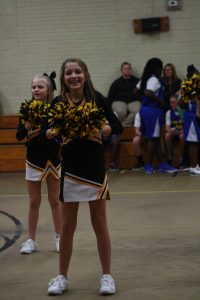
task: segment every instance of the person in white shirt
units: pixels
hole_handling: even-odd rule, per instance
[[[163,109],[164,105],[163,96],[163,89],[160,80],[163,68],[163,62],[158,58],[152,58],[147,61],[140,82],[137,84],[135,93],[140,91],[142,98],[142,106],[140,111],[141,121],[141,129],[142,135],[147,141],[147,162],[145,168],[145,173],[150,174],[154,173],[153,161],[155,153],[158,163],[158,173],[169,172],[174,172],[177,170],[168,164],[168,163],[163,161],[162,157],[161,144],[161,131],[163,127],[164,119]]]

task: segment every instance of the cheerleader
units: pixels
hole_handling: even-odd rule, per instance
[[[196,112],[197,122],[200,127],[200,100],[198,95],[196,98],[195,96],[196,108]]]
[[[167,154],[167,160],[170,165],[172,162],[172,143],[177,140],[180,144],[181,150],[182,155],[183,153],[184,143],[183,126],[183,122],[184,112],[178,105],[177,100],[177,96],[175,95],[171,95],[169,100],[170,106],[170,110],[167,111],[165,117],[165,139]]]
[[[179,100],[180,105],[185,109],[184,118],[184,140],[187,145],[189,154],[189,174],[192,175],[200,175],[200,169],[198,163],[198,156],[200,145],[200,128],[198,122],[198,117],[199,107],[198,100],[192,99],[186,102],[184,102],[183,98]]]
[[[163,62],[158,58],[151,58],[146,64],[140,81],[137,85],[134,93],[140,92],[142,95],[142,106],[140,111],[141,123],[141,128],[142,136],[146,139],[147,157],[147,162],[145,168],[145,173],[150,174],[154,173],[153,163],[154,155],[156,154],[158,162],[158,173],[173,172],[177,170],[168,164],[168,163],[163,161],[162,157],[161,144],[161,133],[164,121],[163,109],[164,105],[163,96],[163,88],[160,82],[160,80],[163,68]]]
[[[23,254],[30,254],[36,251],[37,244],[35,239],[39,215],[39,210],[41,202],[41,189],[42,181],[47,180],[48,198],[51,209],[55,232],[55,241],[56,251],[59,252],[60,230],[60,206],[59,197],[60,175],[61,166],[60,161],[60,144],[56,138],[49,140],[45,135],[46,129],[35,126],[28,121],[26,121],[24,125],[20,118],[16,136],[19,141],[23,140],[25,138],[27,139],[26,146],[27,150],[26,159],[26,177],[29,196],[28,228],[28,238],[26,242],[22,244],[22,247],[20,251]],[[52,77],[44,76],[35,76],[32,81],[31,90],[32,88],[32,100],[40,100],[46,103],[51,103],[53,96],[53,88],[55,88],[55,84]]]
[[[59,275],[50,281],[48,287],[48,295],[57,295],[61,294],[68,289],[68,270],[73,248],[73,237],[76,229],[78,210],[80,202],[87,201],[89,205],[92,225],[96,236],[102,271],[102,275],[100,279],[100,294],[115,294],[115,283],[111,273],[111,246],[106,214],[106,202],[109,198],[109,194],[107,178],[105,170],[104,153],[102,142],[102,136],[107,137],[111,134],[118,134],[122,132],[122,126],[114,114],[109,107],[104,97],[99,93],[94,90],[88,69],[84,62],[79,59],[74,58],[65,60],[62,65],[60,78],[61,88],[61,96],[54,100],[57,101],[61,100],[65,102],[69,111],[75,108],[84,109],[84,107],[91,104],[103,109],[108,123],[104,125],[100,130],[90,133],[87,137],[83,138],[80,136],[74,137],[71,131],[64,134],[62,154],[62,164],[61,187],[60,195],[62,216],[60,252]],[[73,125],[76,121],[74,116],[74,118],[68,121]],[[51,130],[49,129],[46,134],[51,138]],[[78,124],[82,123],[81,116]]]

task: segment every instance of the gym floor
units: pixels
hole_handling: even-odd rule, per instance
[[[112,274],[116,282],[117,293],[111,299],[134,300],[198,300],[200,293],[200,183],[200,178],[196,176],[191,176],[186,173],[180,173],[175,176],[168,174],[160,174],[146,175],[142,172],[135,172],[128,170],[108,174],[109,184],[111,195],[111,201],[107,201],[108,219],[112,245]],[[38,247],[36,253],[29,255],[21,255],[19,251],[22,243],[27,239],[27,224],[28,198],[24,173],[0,173],[0,180],[0,300],[40,300],[49,299],[47,292],[47,286],[50,279],[58,274],[58,260],[59,256],[55,251],[53,225],[44,182],[43,186],[43,200],[41,205],[37,236]],[[100,299],[99,290],[99,279],[101,275],[101,270],[95,238],[90,221],[88,203],[81,203],[79,208],[78,225],[74,240],[74,248],[69,273],[69,290],[57,298],[75,300],[83,299],[90,300]]]

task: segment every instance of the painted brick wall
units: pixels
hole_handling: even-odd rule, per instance
[[[194,0],[188,1],[182,0],[182,10],[174,11],[167,11],[167,0],[55,0],[0,0],[0,34],[1,38],[0,47],[0,114],[15,114],[22,100],[30,98],[30,84],[33,76],[45,72],[49,73],[55,69],[57,73],[57,85],[59,91],[59,74],[61,64],[66,57],[78,57],[83,59],[88,65],[95,87],[106,95],[109,87],[113,80],[119,76],[119,67],[122,61],[126,60],[132,63],[135,75],[139,77],[147,60],[154,56],[160,57],[164,63],[171,62],[175,64],[178,74],[181,78],[185,78],[187,65],[193,63],[200,70],[200,0]],[[149,17],[159,17],[161,16],[169,16],[170,22],[170,31],[147,34],[135,34],[133,30],[133,19]]]

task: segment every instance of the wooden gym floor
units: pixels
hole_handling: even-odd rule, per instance
[[[174,177],[168,174],[160,174],[146,175],[141,172],[124,171],[117,173],[109,173],[109,183],[112,200],[107,202],[108,212],[108,221],[112,244],[112,273],[116,281],[117,292],[111,299],[130,300],[199,300],[200,291],[200,178],[181,173]],[[54,252],[53,229],[49,206],[47,200],[45,183],[43,189],[43,199],[41,207],[37,235],[38,251],[31,255],[21,255],[19,251],[21,244],[27,237],[27,223],[28,197],[23,173],[0,173],[0,299],[5,300],[39,300],[50,299],[47,295],[47,285],[50,279],[58,274],[58,254]],[[95,237],[90,222],[88,204],[82,203],[79,210],[78,225],[74,240],[74,250],[69,271],[70,289],[61,296],[53,297],[62,299],[77,300],[82,299],[91,300],[100,299],[99,293],[99,279],[101,272]]]

